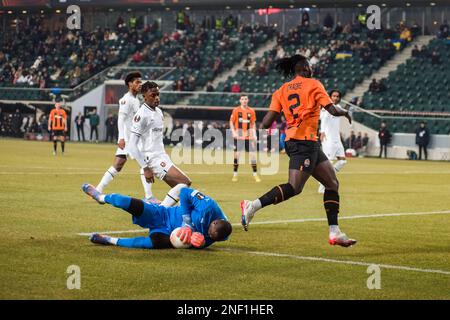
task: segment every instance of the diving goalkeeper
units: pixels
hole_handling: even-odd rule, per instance
[[[184,244],[190,244],[195,248],[206,248],[216,241],[223,241],[227,240],[232,231],[232,227],[228,219],[219,206],[214,200],[196,190],[186,187],[180,188],[180,205],[175,207],[167,207],[145,202],[141,200],[118,194],[102,194],[89,184],[82,184],[82,190],[100,204],[108,204],[126,211],[132,215],[132,222],[144,228],[150,228],[149,237],[117,238],[99,234],[94,234],[89,238],[93,243],[131,248],[160,249],[173,248],[170,239],[170,235],[173,230],[180,227],[177,235]]]

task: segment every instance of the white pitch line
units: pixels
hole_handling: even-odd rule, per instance
[[[429,172],[427,171],[415,171],[393,172],[383,172],[360,171],[356,172],[339,172],[339,175],[410,175],[414,174],[425,175],[441,175],[450,174],[450,171]],[[11,167],[11,171],[0,171],[0,175],[62,175],[94,174],[103,174],[105,171],[78,171],[70,172],[70,170],[59,172],[52,171],[34,172],[22,172],[12,171],[16,169]],[[217,171],[213,172],[207,171],[197,171],[199,172],[185,170],[186,174],[197,175],[209,175],[213,174],[218,175],[230,175],[230,171]],[[121,172],[120,176],[121,175],[136,175],[139,173],[127,172]],[[250,172],[241,172],[240,175],[248,175],[253,174]],[[273,175],[262,175],[262,177],[273,176],[280,173],[277,173]]]
[[[250,251],[234,249],[224,248],[219,248],[215,250],[232,252],[263,256],[274,257],[289,258],[299,260],[334,263],[337,264],[343,264],[363,266],[367,266],[376,265],[380,267],[380,268],[391,269],[410,271],[420,272],[427,273],[433,273],[446,275],[450,275],[450,271],[441,270],[433,269],[424,269],[413,267],[382,264],[363,262],[359,261],[339,260],[334,259],[317,257],[307,256],[300,256],[288,254],[274,253],[268,252]]]
[[[380,214],[364,215],[344,216],[338,218],[341,220],[363,219],[366,218],[391,217],[402,216],[410,216],[427,215],[446,214],[450,214],[450,210],[445,211],[418,212],[412,213],[394,213]],[[299,223],[308,222],[327,221],[327,218],[306,218],[304,219],[297,219],[279,220],[252,222],[251,225],[281,224],[286,223]],[[132,230],[108,231],[93,232],[87,233],[77,233],[77,235],[84,236],[89,236],[94,233],[105,234],[114,234],[135,233],[139,233],[148,232],[148,229],[134,229]],[[234,223],[233,226],[240,226],[240,223]]]

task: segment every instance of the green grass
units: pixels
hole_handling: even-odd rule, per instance
[[[229,242],[215,244],[208,250],[142,250],[92,245],[80,232],[138,229],[127,214],[109,206],[100,206],[80,192],[82,182],[97,183],[111,163],[115,149],[113,145],[68,143],[66,156],[52,157],[50,143],[1,139],[0,146],[2,153],[0,164],[0,299],[300,299],[450,299],[450,275],[381,268],[381,290],[369,290],[366,285],[368,275],[366,266],[304,260],[288,257],[265,256],[248,253],[252,251],[383,264],[450,271],[450,214],[369,218],[341,221],[341,229],[360,242],[352,248],[330,247],[327,242],[327,226],[326,221],[251,225],[248,233],[236,226]],[[341,185],[341,216],[437,211],[450,210],[450,163],[368,159],[350,159],[339,177]],[[234,224],[240,219],[239,201],[244,198],[254,199],[276,184],[284,182],[287,176],[287,157],[282,155],[278,175],[263,176],[263,183],[253,183],[249,166],[242,166],[239,184],[231,182],[232,165],[179,165],[190,176],[196,187],[217,200]],[[325,217],[321,195],[317,194],[317,183],[311,179],[301,195],[284,203],[266,208],[259,213],[255,221]],[[131,160],[107,190],[142,197],[137,164]],[[81,267],[81,290],[67,290],[67,267],[74,264]],[[169,187],[159,181],[154,186],[155,195],[162,198]]]

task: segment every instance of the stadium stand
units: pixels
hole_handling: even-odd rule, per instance
[[[361,107],[381,115],[389,115],[398,114],[408,117],[393,119],[386,119],[390,128],[395,132],[413,133],[421,119],[414,119],[413,116],[422,116],[435,117],[429,121],[429,128],[433,134],[450,134],[450,123],[448,119],[450,115],[450,107],[448,103],[450,99],[449,83],[450,63],[450,40],[435,38],[425,47],[413,52],[413,56],[389,74],[388,78],[383,79],[386,89],[379,92],[365,92]],[[358,112],[355,119],[374,129],[379,126],[379,121],[372,117]],[[447,121],[444,121],[438,117],[447,117]]]
[[[396,44],[400,50],[412,39],[400,39],[401,31],[407,27],[401,24],[398,31],[388,30],[376,32],[359,30],[358,25],[348,25],[344,27],[337,26],[334,30],[330,28],[319,29],[310,27],[306,28],[300,26],[290,30],[286,36],[278,35],[277,46],[270,51],[265,53],[263,57],[254,61],[248,60],[246,64],[246,70],[241,70],[234,76],[221,83],[217,86],[216,91],[223,92],[230,91],[233,84],[239,84],[242,92],[257,93],[263,93],[258,95],[250,95],[253,106],[266,106],[272,92],[280,86],[285,79],[277,73],[274,67],[274,61],[287,55],[298,53],[305,55],[310,58],[315,70],[315,77],[321,80],[327,88],[337,88],[344,93],[378,69],[396,53]],[[231,106],[235,104],[235,99],[227,95],[216,95],[212,97],[201,97],[189,100],[191,105],[220,105]]]
[[[73,32],[64,28],[51,32],[44,28],[44,21],[38,16],[32,16],[29,28],[6,33],[1,35],[0,44],[0,87],[34,88],[72,88],[108,67],[125,61],[131,54],[157,39],[161,36],[155,24],[147,26],[141,29],[130,28],[125,24],[118,25],[114,30],[98,28],[91,32],[81,31]],[[37,100],[41,98],[42,92],[35,90],[5,90],[0,88],[0,95],[6,99],[12,99]]]
[[[198,26],[185,30],[176,30],[171,34],[164,34],[161,40],[145,47],[141,52],[139,61],[131,61],[130,66],[137,67],[173,67],[177,69],[162,80],[174,80],[173,91],[192,91],[212,80],[223,71],[229,69],[252,51],[265,42],[275,34],[273,26],[264,26],[258,25],[252,26],[244,24],[236,28],[205,29]],[[173,104],[185,95],[165,94],[161,103]]]

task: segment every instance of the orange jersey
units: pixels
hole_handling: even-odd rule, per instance
[[[255,111],[251,107],[243,108],[239,106],[234,108],[230,118],[230,121],[233,127],[236,131],[238,135],[237,139],[242,140],[255,139],[254,131],[256,120],[256,116]]]
[[[291,81],[283,84],[272,96],[270,110],[278,113],[283,112],[286,119],[286,141],[292,139],[317,141],[318,124],[319,120],[321,107],[331,104],[332,102],[321,82],[315,79],[298,76]]]
[[[57,110],[56,108],[50,111],[49,120],[51,125],[51,129],[54,130],[65,130],[65,124],[67,120],[67,115],[64,109]]]

